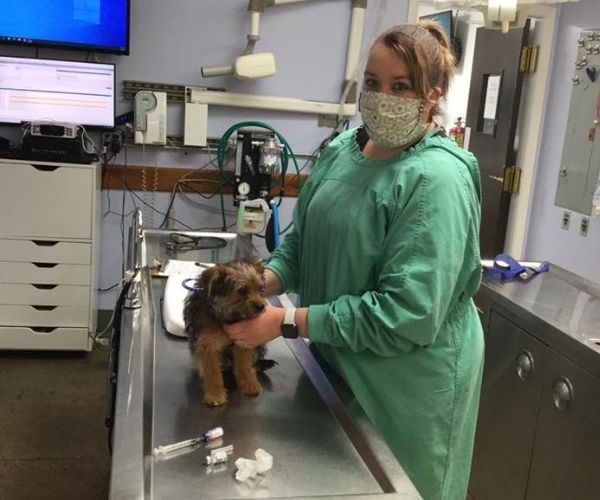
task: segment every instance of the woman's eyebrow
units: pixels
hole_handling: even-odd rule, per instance
[[[397,75],[392,77],[393,80],[405,80],[410,81],[410,80],[409,76],[405,75]],[[364,75],[377,77],[377,75],[371,71],[365,70]]]

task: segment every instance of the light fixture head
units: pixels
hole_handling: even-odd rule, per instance
[[[276,67],[274,55],[271,53],[257,53],[240,56],[235,60],[233,67],[233,73],[236,78],[243,79],[255,79],[273,76],[276,72]]]

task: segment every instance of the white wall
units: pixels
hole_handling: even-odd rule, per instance
[[[118,114],[130,110],[133,104],[121,98],[121,81],[128,80],[221,87],[231,91],[328,101],[339,101],[344,74],[351,9],[350,0],[328,0],[310,1],[268,8],[262,17],[260,28],[261,37],[254,52],[269,51],[275,54],[278,74],[268,79],[244,82],[228,77],[205,79],[201,77],[200,66],[230,63],[245,47],[250,21],[246,0],[133,0],[131,18],[131,52],[129,56],[98,55],[96,60],[115,62],[117,66]],[[329,129],[317,128],[316,118],[297,114],[266,112],[228,108],[212,108],[209,113],[209,137],[220,137],[231,124],[248,119],[262,120],[275,127],[298,153],[310,153],[330,133]],[[133,205],[131,193],[126,194],[124,207],[122,192],[112,191],[102,195],[103,212],[108,212],[103,219],[102,235],[100,286],[104,288],[116,283],[121,275],[122,250],[121,212],[127,214],[124,230],[126,234]],[[123,153],[116,159],[119,164],[174,167],[197,167],[206,163],[209,158],[200,153],[155,149],[132,146],[127,148],[127,159]],[[363,47],[369,46],[376,32],[407,19],[408,0],[368,0]],[[221,214],[178,199],[176,205],[176,218],[194,228],[221,226]],[[168,107],[168,134],[182,134],[184,106],[171,103]],[[170,196],[166,193],[135,193],[160,212],[166,208]],[[39,49],[39,57],[84,60],[87,54],[81,52]],[[33,57],[36,52],[30,47],[0,46],[0,54]],[[18,127],[0,127],[0,134],[17,144],[21,136]],[[99,304],[100,309],[112,308],[116,295],[114,290],[100,295]],[[288,225],[294,199],[284,202],[281,224]],[[147,220],[158,226],[163,217],[146,206],[144,210]],[[218,197],[206,202],[196,195],[193,201],[218,207]],[[226,209],[233,209],[231,201],[226,199]],[[236,220],[232,213],[228,217],[228,223]],[[144,206],[140,199],[134,199],[137,205]]]
[[[576,43],[580,30],[600,27],[600,9],[597,0],[583,0],[579,3],[565,4],[560,7],[557,32],[555,38],[553,59],[554,63],[545,118],[536,178],[532,212],[526,246],[526,258],[533,260],[548,260],[596,283],[600,284],[600,222],[598,218],[592,219],[588,237],[579,236],[579,227],[583,214],[571,213],[571,224],[569,230],[561,230],[561,220],[564,209],[556,206],[554,202],[571,95],[571,79],[573,75],[577,48]]]

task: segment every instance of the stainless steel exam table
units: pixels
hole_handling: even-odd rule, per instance
[[[119,325],[111,363],[117,377],[113,378],[112,453],[110,500],[154,499],[163,500],[270,498],[324,498],[417,499],[421,498],[389,449],[374,430],[359,406],[340,379],[319,367],[306,341],[278,339],[268,344],[267,358],[275,360],[277,365],[262,375],[264,392],[256,398],[242,397],[235,389],[229,390],[229,402],[221,408],[209,408],[201,403],[201,388],[186,339],[173,336],[164,330],[161,320],[161,301],[166,279],[153,276],[152,267],[172,259],[206,262],[223,262],[256,254],[249,239],[226,233],[210,233],[227,240],[227,246],[214,250],[194,250],[178,253],[165,248],[170,231],[142,230],[139,221],[132,232],[131,261],[138,269],[124,299],[124,308],[116,314]],[[234,452],[227,463],[211,467],[203,465],[208,449],[203,446],[161,459],[153,457],[153,448],[195,437],[217,425],[224,428],[223,445],[234,445]],[[235,461],[238,457],[253,458],[256,448],[263,448],[274,457],[274,467],[253,483],[240,483],[235,480]],[[187,233],[198,236],[206,233]]]

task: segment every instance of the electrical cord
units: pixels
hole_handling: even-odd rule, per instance
[[[168,220],[173,220],[178,221],[169,215],[175,201],[176,196],[178,192],[183,195],[181,188],[182,183],[188,184],[189,183],[197,182],[218,183],[218,181],[214,181],[197,179],[189,179],[188,177],[206,168],[211,165],[216,167],[215,163],[215,159],[209,156],[210,160],[196,169],[189,172],[180,177],[172,188],[170,197],[165,216],[159,226],[159,229],[164,227]],[[212,195],[207,197],[192,188],[190,189],[206,199],[210,199],[218,193],[218,190]]]

